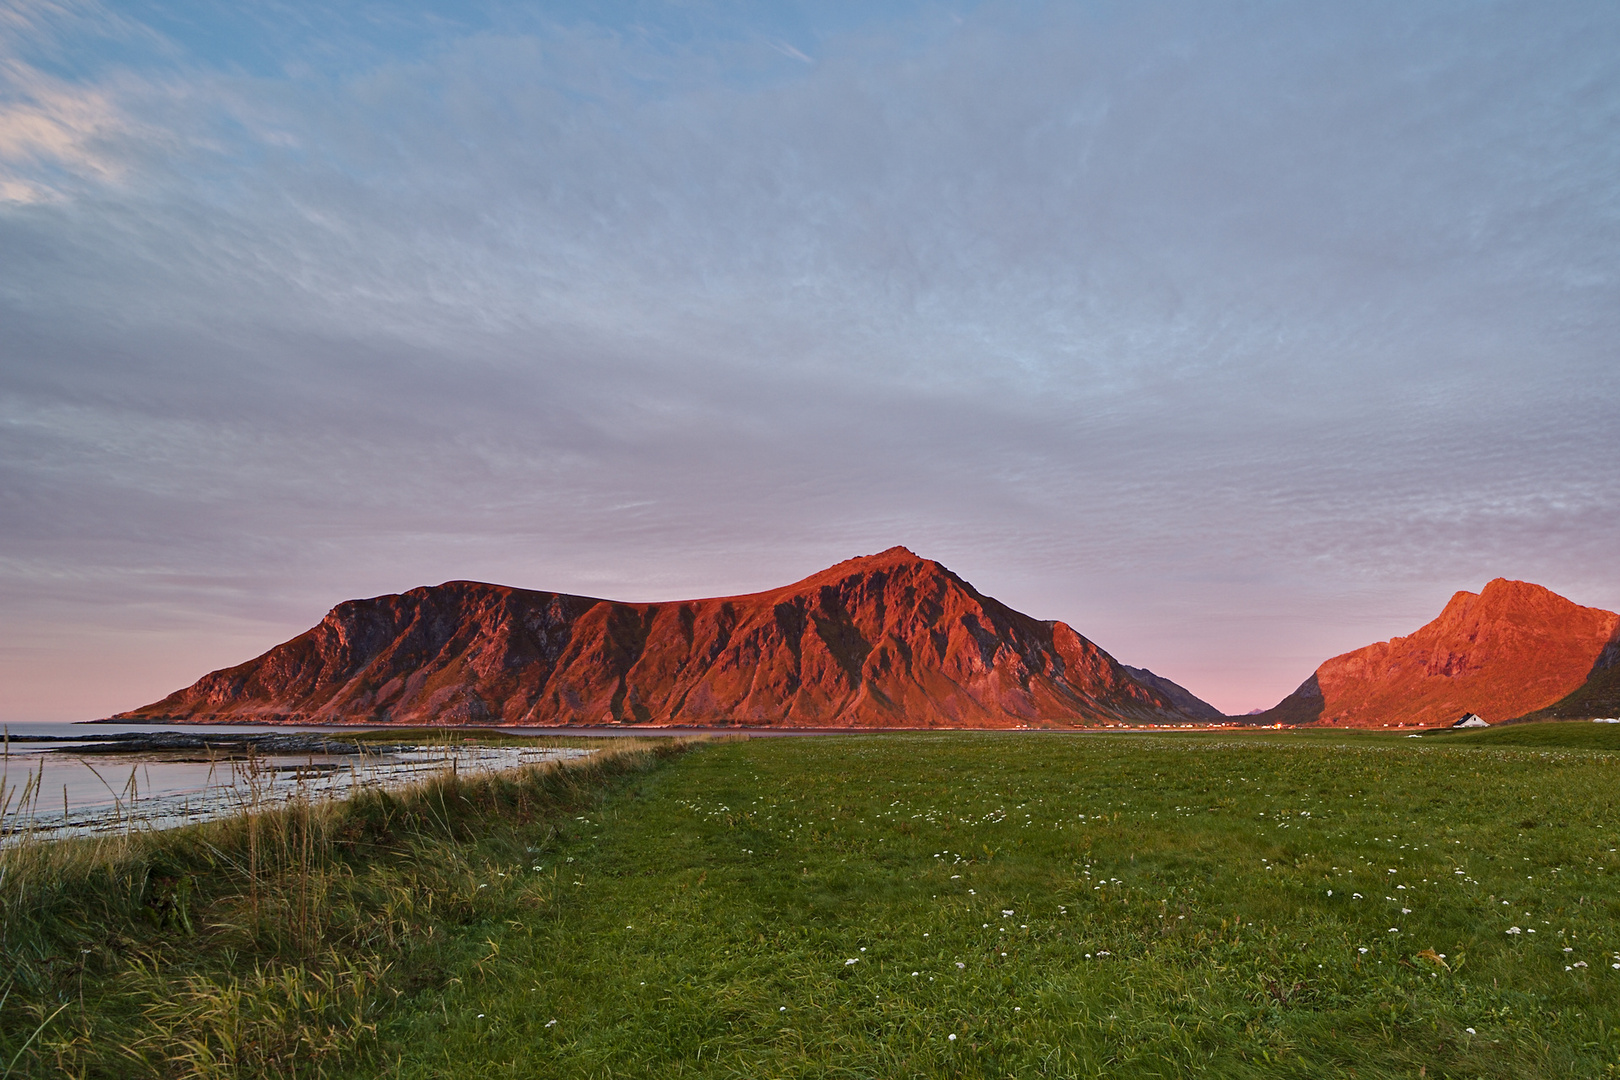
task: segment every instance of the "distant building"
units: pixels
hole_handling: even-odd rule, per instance
[[[1453,728],[1482,728],[1490,726],[1488,722],[1476,714],[1470,712],[1465,714],[1457,721],[1450,726]]]

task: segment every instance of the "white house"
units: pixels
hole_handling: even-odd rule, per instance
[[[1453,728],[1482,728],[1490,726],[1486,720],[1471,712],[1465,714],[1457,721],[1450,726]]]

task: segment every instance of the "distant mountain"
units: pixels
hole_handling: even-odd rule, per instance
[[[856,727],[1061,726],[1216,719],[1220,713],[1179,686],[1141,669],[1128,669],[1064,623],[1035,620],[983,595],[943,566],[899,548],[850,560],[784,588],[745,596],[665,603],[629,603],[460,581],[337,605],[318,626],[244,664],[214,672],[159,702],[114,717],[118,720],[328,722],[846,726]]]
[[[1258,723],[1319,724],[1359,727],[1428,726],[1449,723],[1472,711],[1493,724],[1551,706],[1585,685],[1620,628],[1620,614],[1578,605],[1538,585],[1496,578],[1479,593],[1456,592],[1440,616],[1411,635],[1375,644],[1328,660],[1288,698],[1253,719]]]

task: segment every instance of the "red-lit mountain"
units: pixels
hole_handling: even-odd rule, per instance
[[[627,603],[460,581],[337,605],[319,625],[248,663],[215,672],[159,702],[113,718],[118,720],[570,724],[600,723],[886,727],[1080,726],[1114,722],[1180,722],[1221,718],[1218,711],[1167,680],[1127,668],[1062,622],[1038,621],[985,596],[944,567],[898,547],[873,556],[852,559],[783,589],[744,596],[665,603]]]
[[[1620,614],[1578,605],[1538,585],[1496,578],[1479,593],[1456,592],[1440,616],[1411,635],[1379,643],[1327,660],[1300,688],[1272,709],[1251,718],[1257,723],[1317,723],[1340,726],[1431,726],[1449,723],[1472,711],[1494,724],[1550,706],[1580,688],[1604,666],[1600,662],[1620,626]]]

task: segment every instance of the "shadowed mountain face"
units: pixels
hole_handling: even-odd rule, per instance
[[[1216,707],[1198,698],[1183,687],[1144,668],[1138,668],[1125,665],[1123,670],[1144,686],[1162,693],[1176,708],[1192,717],[1207,721],[1221,721],[1227,719]]]
[[[1259,723],[1317,723],[1346,726],[1432,726],[1451,722],[1471,711],[1496,724],[1551,705],[1585,684],[1620,626],[1620,614],[1579,606],[1536,584],[1495,579],[1479,594],[1457,592],[1439,617],[1410,636],[1379,643],[1327,660],[1301,687],[1273,709],[1252,718]]]
[[[1039,622],[983,595],[939,564],[898,548],[848,561],[781,590],[744,596],[669,603],[632,604],[461,581],[338,605],[317,627],[247,663],[213,673],[162,701],[115,717],[121,720],[581,724],[602,723],[817,726],[1076,726],[1120,721],[1175,722],[1218,717],[1220,713],[1174,684],[1143,671],[1141,679],[1062,622]]]
[[[1591,719],[1597,717],[1620,718],[1620,630],[1598,657],[1585,683],[1569,694],[1551,705],[1532,714],[1526,719]]]

